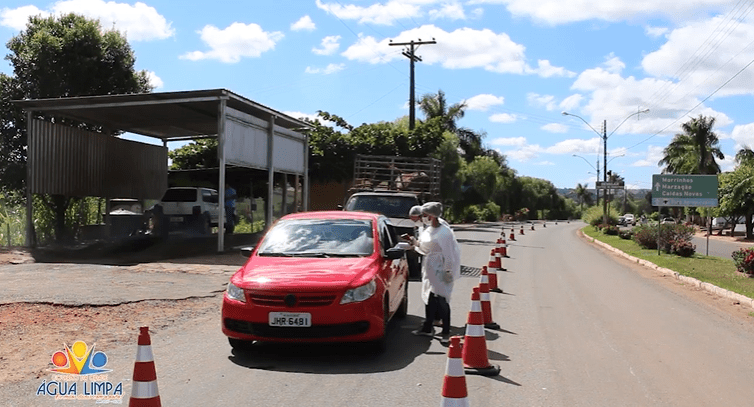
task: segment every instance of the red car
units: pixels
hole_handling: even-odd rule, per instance
[[[247,263],[232,276],[224,295],[222,309],[222,330],[233,348],[245,349],[254,341],[275,342],[351,342],[372,341],[380,347],[384,344],[387,324],[393,316],[405,317],[408,307],[408,268],[405,253],[407,243],[400,243],[394,229],[385,216],[363,212],[333,211],[329,212],[307,212],[287,215],[275,223],[252,252]]]

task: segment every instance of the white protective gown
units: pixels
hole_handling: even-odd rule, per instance
[[[417,244],[416,251],[424,256],[422,260],[422,299],[424,303],[428,304],[430,292],[443,297],[449,302],[453,287],[453,282],[460,277],[460,248],[451,229],[441,223],[439,227],[428,226],[421,233]]]

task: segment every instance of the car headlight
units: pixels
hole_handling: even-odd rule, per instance
[[[346,291],[340,303],[341,304],[356,302],[360,302],[365,300],[371,297],[376,291],[376,282],[373,278],[369,283]]]
[[[227,286],[226,293],[227,297],[234,300],[242,302],[246,301],[243,289],[240,288],[229,282]]]

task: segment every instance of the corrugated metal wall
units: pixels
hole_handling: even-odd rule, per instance
[[[28,130],[28,146],[29,186],[32,193],[56,194],[81,197],[88,196],[119,198],[160,199],[167,187],[167,148],[130,141],[58,124],[33,119]]]

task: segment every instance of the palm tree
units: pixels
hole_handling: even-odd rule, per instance
[[[489,155],[482,145],[482,140],[486,134],[483,132],[479,132],[466,128],[457,126],[457,121],[464,117],[467,106],[465,102],[448,105],[444,92],[441,89],[435,94],[426,94],[422,96],[418,103],[418,107],[424,114],[427,121],[437,118],[439,118],[441,127],[444,131],[448,131],[457,135],[459,142],[459,146],[463,152],[464,159],[470,163],[478,156]]]
[[[752,151],[750,147],[745,146],[740,150],[738,151],[735,157],[736,162],[741,165],[751,166],[754,165],[754,151]]]
[[[719,140],[717,135],[711,130],[715,122],[715,117],[707,117],[700,115],[699,117],[693,118],[681,126],[683,133],[676,134],[671,142],[663,151],[664,156],[657,164],[663,167],[662,173],[679,174],[720,174],[720,167],[715,159],[725,159],[719,147]]]
[[[589,194],[588,189],[588,183],[587,183],[583,185],[580,183],[576,185],[575,191],[580,207],[580,208],[583,212],[583,204],[586,199],[588,194]]]
[[[438,117],[442,118],[442,129],[455,133],[457,129],[456,125],[456,121],[463,118],[467,106],[465,102],[455,104],[448,106],[443,90],[438,90],[438,94],[426,94],[418,101],[418,106],[428,120]]]

